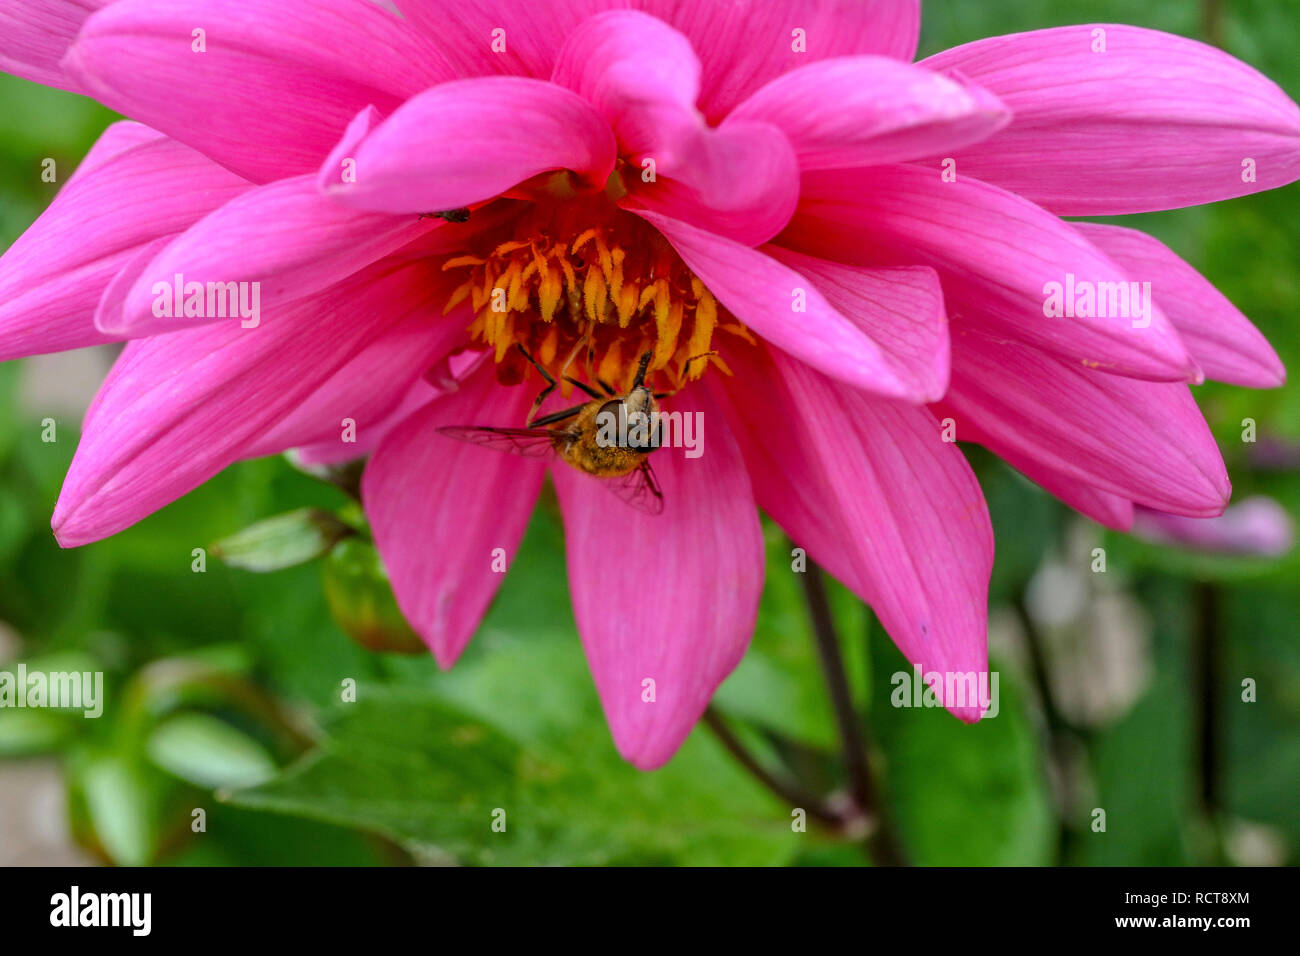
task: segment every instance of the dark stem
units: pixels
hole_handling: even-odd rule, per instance
[[[325,480],[336,486],[356,502],[361,503],[361,482],[366,463],[366,459],[358,459],[341,464],[328,466],[325,471],[324,476]]]
[[[1056,700],[1047,665],[1041,636],[1028,610],[1023,594],[1016,597],[1014,604],[1025,638],[1032,676],[1039,702],[1049,729],[1054,733],[1068,729],[1067,722],[1062,715]]]
[[[711,706],[706,709],[703,718],[704,722],[733,757],[760,783],[793,808],[802,808],[814,819],[835,829],[841,829],[847,822],[843,816],[819,797],[802,791],[793,781],[782,779],[764,767],[732,732],[716,709]]]
[[[1224,47],[1223,10],[1220,0],[1204,0],[1202,8],[1202,24],[1207,42],[1220,48]]]
[[[873,779],[865,730],[855,710],[821,570],[810,559],[801,577],[820,660],[839,731],[843,756],[853,802],[860,811],[871,818],[874,828],[869,844],[874,862],[884,866],[906,866],[906,856]]]
[[[1218,769],[1220,763],[1217,733],[1218,713],[1217,689],[1219,685],[1220,659],[1219,618],[1219,595],[1216,586],[1207,582],[1200,582],[1195,587],[1197,618],[1193,650],[1199,708],[1197,730],[1199,769],[1200,800],[1204,811],[1213,823],[1219,806]]]
[[[1083,734],[1064,717],[1057,702],[1046,660],[1043,639],[1028,610],[1024,596],[1020,593],[1013,602],[1023,632],[1030,665],[1031,675],[1044,719],[1049,758],[1055,771],[1057,790],[1058,828],[1057,839],[1060,862],[1065,863],[1074,831],[1070,824],[1076,808],[1075,783],[1077,772],[1075,757]]]

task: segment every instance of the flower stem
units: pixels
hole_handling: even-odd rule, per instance
[[[850,793],[856,808],[875,824],[868,844],[873,859],[878,865],[891,866],[907,865],[903,849],[882,801],[872,773],[866,731],[855,710],[821,570],[811,559],[801,577],[820,660],[839,732],[844,763],[849,780]]]
[[[1029,611],[1025,595],[1022,591],[1012,603],[1021,627],[1030,667],[1030,674],[1035,688],[1042,717],[1048,759],[1054,771],[1052,778],[1056,807],[1058,864],[1068,863],[1072,855],[1075,836],[1074,820],[1079,808],[1078,782],[1086,772],[1086,767],[1079,765],[1084,762],[1086,732],[1076,726],[1062,713],[1052,684],[1043,637]]]
[[[361,503],[361,482],[366,460],[358,459],[341,464],[328,467],[325,474],[325,480],[336,486],[356,502]]]
[[[1224,49],[1223,10],[1220,0],[1204,0],[1202,7],[1202,26],[1206,41],[1210,44]]]
[[[1220,714],[1218,690],[1221,682],[1222,642],[1220,629],[1221,597],[1218,587],[1213,583],[1202,581],[1195,584],[1196,621],[1192,644],[1192,657],[1196,688],[1195,699],[1195,737],[1198,756],[1198,786],[1201,809],[1208,824],[1211,841],[1209,852],[1212,864],[1222,866],[1225,862],[1220,827],[1221,792],[1219,787],[1221,755],[1218,727]]]
[[[760,783],[793,808],[803,808],[809,816],[830,827],[840,829],[847,824],[843,814],[818,797],[802,790],[792,781],[781,778],[764,767],[726,725],[720,713],[711,704],[706,710],[703,717],[704,722],[733,757]]]

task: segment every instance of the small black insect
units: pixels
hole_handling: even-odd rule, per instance
[[[433,218],[440,218],[448,222],[457,223],[463,223],[469,220],[471,211],[467,208],[457,208],[429,213],[421,214],[420,219]]]

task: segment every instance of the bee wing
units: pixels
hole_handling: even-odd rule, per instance
[[[664,496],[647,458],[636,470],[617,478],[599,479],[607,488],[628,505],[650,515],[660,515],[664,509]]]
[[[436,429],[438,433],[466,442],[531,458],[548,458],[555,454],[554,444],[557,439],[563,439],[567,433],[544,428],[515,428],[480,426],[441,426]]]

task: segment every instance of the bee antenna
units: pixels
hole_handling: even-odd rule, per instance
[[[648,351],[642,354],[640,358],[636,375],[633,384],[633,388],[635,388],[643,386],[647,372],[653,353]]]
[[[682,372],[683,375],[687,374],[692,363],[698,360],[703,360],[712,357],[717,356],[718,352],[715,350],[689,357],[683,365]]]

